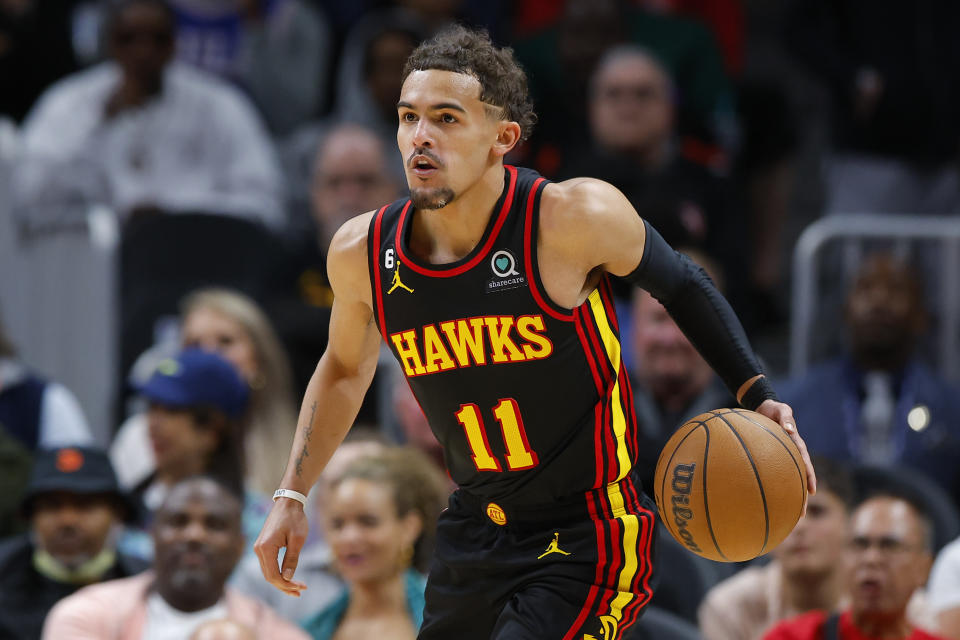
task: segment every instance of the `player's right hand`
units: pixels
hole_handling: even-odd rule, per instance
[[[308,533],[308,523],[301,504],[289,498],[279,498],[274,503],[263,527],[254,545],[254,550],[258,558],[264,578],[272,585],[287,594],[298,597],[301,591],[307,588],[306,584],[293,580],[299,557]],[[282,568],[279,564],[279,553],[282,548],[286,548]]]

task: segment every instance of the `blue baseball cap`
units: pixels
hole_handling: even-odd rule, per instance
[[[233,419],[239,417],[246,411],[249,395],[249,387],[232,365],[218,354],[194,348],[187,348],[174,357],[161,361],[147,382],[139,388],[139,392],[148,400],[164,406],[182,408],[195,408],[204,407],[217,409]]]

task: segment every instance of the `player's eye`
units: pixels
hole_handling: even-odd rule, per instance
[[[445,113],[441,115],[441,121],[445,123],[453,123],[457,122],[457,119],[452,115],[448,113]]]
[[[416,119],[416,115],[411,112],[406,112],[402,114],[401,115],[401,120],[407,122],[414,122]]]

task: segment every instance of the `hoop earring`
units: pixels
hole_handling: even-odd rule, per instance
[[[411,544],[406,544],[401,548],[399,558],[398,560],[401,571],[404,571],[412,566],[414,551],[414,546]]]

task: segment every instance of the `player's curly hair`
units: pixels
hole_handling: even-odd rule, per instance
[[[413,71],[436,69],[471,75],[477,78],[481,85],[481,101],[502,108],[505,119],[519,123],[521,130],[521,140],[527,140],[532,132],[537,119],[529,93],[526,75],[509,47],[499,48],[493,44],[486,30],[471,30],[460,25],[451,25],[415,49],[406,62],[403,73],[403,81]]]

